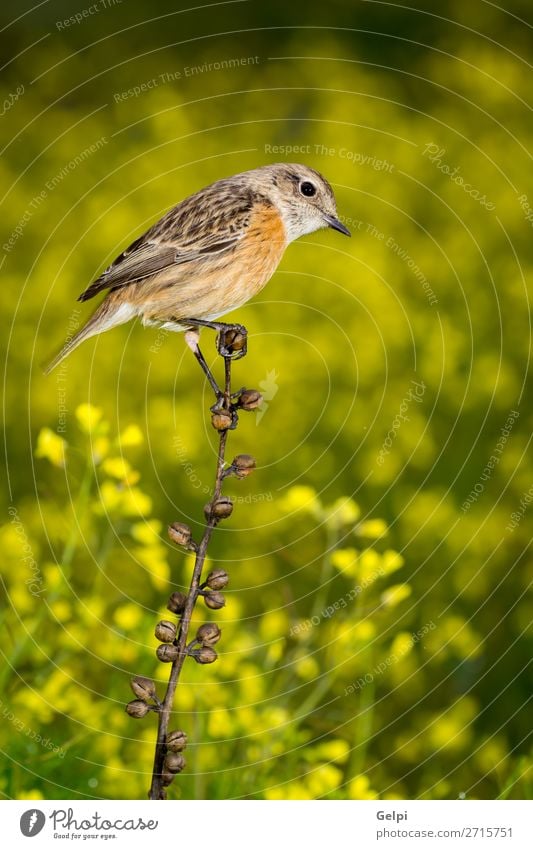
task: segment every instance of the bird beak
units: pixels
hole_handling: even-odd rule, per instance
[[[340,222],[336,217],[329,215],[324,215],[324,219],[327,223],[327,225],[333,229],[338,231],[343,234],[350,237],[351,234],[347,227]]]

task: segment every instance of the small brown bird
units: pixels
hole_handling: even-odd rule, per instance
[[[286,247],[291,241],[327,226],[350,236],[350,231],[338,220],[333,189],[320,173],[304,165],[283,163],[264,166],[218,181],[187,198],[169,211],[142,236],[133,242],[78,298],[85,302],[106,289],[108,294],[85,325],[62,349],[45,370],[49,373],[84,340],[139,316],[144,325],[155,325],[172,331],[184,331],[204,325],[244,304],[264,287],[276,269]]]

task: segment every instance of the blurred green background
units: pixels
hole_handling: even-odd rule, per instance
[[[2,793],[6,798],[146,798],[156,719],[132,720],[124,712],[131,674],[154,675],[162,684],[169,670],[155,659],[154,626],[170,591],[186,585],[192,563],[166,540],[168,521],[189,521],[198,535],[214,469],[215,436],[208,417],[209,395],[182,337],[130,324],[85,344],[47,379],[40,366],[91,311],[75,298],[117,254],[174,203],[214,179],[274,161],[301,161],[323,172],[335,188],[341,218],[353,229],[351,241],[326,230],[292,244],[267,289],[234,316],[250,329],[249,355],[234,366],[236,384],[262,389],[267,403],[259,413],[243,415],[228,450],[257,456],[256,475],[226,487],[237,503],[232,518],[214,534],[210,563],[228,568],[231,578],[226,608],[216,613],[197,607],[197,623],[210,619],[224,627],[219,662],[209,667],[187,664],[172,725],[189,733],[188,766],[168,791],[173,798],[531,798],[530,552],[533,482],[530,462],[531,414],[527,384],[531,340],[528,289],[532,258],[531,125],[528,3],[445,2],[410,8],[382,2],[227,2],[187,11],[165,2],[48,2],[35,8],[7,2],[2,8],[2,265],[5,446],[7,477],[1,534],[3,583],[1,703]],[[217,369],[213,337],[205,332],[202,346]]]

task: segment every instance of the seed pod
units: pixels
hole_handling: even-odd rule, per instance
[[[176,639],[177,628],[175,624],[167,620],[163,620],[158,622],[155,628],[155,637],[163,643],[171,643]]]
[[[181,752],[187,747],[187,735],[181,730],[174,730],[167,734],[165,743],[168,751],[175,752]]]
[[[202,664],[208,664],[212,663],[217,660],[218,656],[216,652],[212,647],[208,646],[204,646],[194,652],[193,656],[197,663]]]
[[[229,581],[229,577],[227,573],[224,569],[212,569],[208,575],[206,581],[206,585],[211,589],[215,590],[219,590],[224,589],[227,585]]]
[[[233,423],[233,418],[231,414],[227,411],[223,410],[217,410],[212,414],[211,421],[212,425],[215,430],[219,431],[223,431],[229,429]]]
[[[170,772],[166,770],[164,770],[161,774],[161,780],[164,787],[166,787],[170,785],[174,779],[175,775],[175,774]]]
[[[132,701],[127,704],[125,709],[128,714],[134,718],[143,718],[148,713],[150,709],[148,705],[142,700],[138,699]]]
[[[182,613],[185,607],[187,600],[187,596],[181,592],[175,590],[171,595],[167,604],[167,609],[174,613],[178,614]]]
[[[217,591],[213,591],[205,594],[204,597],[204,601],[206,605],[209,609],[216,610],[220,609],[225,606],[225,598],[222,593]]]
[[[205,646],[212,646],[218,642],[221,636],[221,629],[214,623],[205,623],[197,630],[196,639]]]
[[[156,688],[153,680],[142,676],[135,676],[130,683],[131,688],[136,696],[143,701],[147,701],[154,698],[156,694]]]
[[[191,528],[187,525],[179,522],[175,522],[168,526],[168,535],[172,542],[181,546],[187,546],[191,543],[192,536]]]
[[[163,662],[172,662],[176,660],[179,654],[178,647],[172,644],[163,643],[157,648],[156,653],[159,660]]]
[[[166,755],[163,768],[165,772],[168,772],[174,774],[181,772],[185,768],[186,764],[185,758],[182,754],[178,753],[173,753],[171,752]]]
[[[239,397],[238,404],[244,411],[252,411],[257,409],[263,404],[263,396],[257,390],[249,389],[245,389]]]
[[[221,496],[214,504],[210,503],[204,506],[204,512],[206,519],[215,518],[218,520],[228,518],[231,514],[233,510],[233,504],[230,498],[226,496]]]
[[[231,464],[231,468],[236,476],[239,478],[246,478],[256,467],[256,460],[250,455],[246,454],[236,455]]]
[[[243,350],[245,348],[247,339],[247,334],[236,328],[229,329],[223,335],[223,343],[228,351],[231,353]]]

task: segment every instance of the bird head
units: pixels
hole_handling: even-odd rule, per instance
[[[263,172],[269,185],[269,194],[282,217],[289,242],[322,228],[329,227],[349,236],[350,232],[341,222],[338,217],[335,198],[330,183],[317,171],[303,164],[281,163],[258,169]]]

